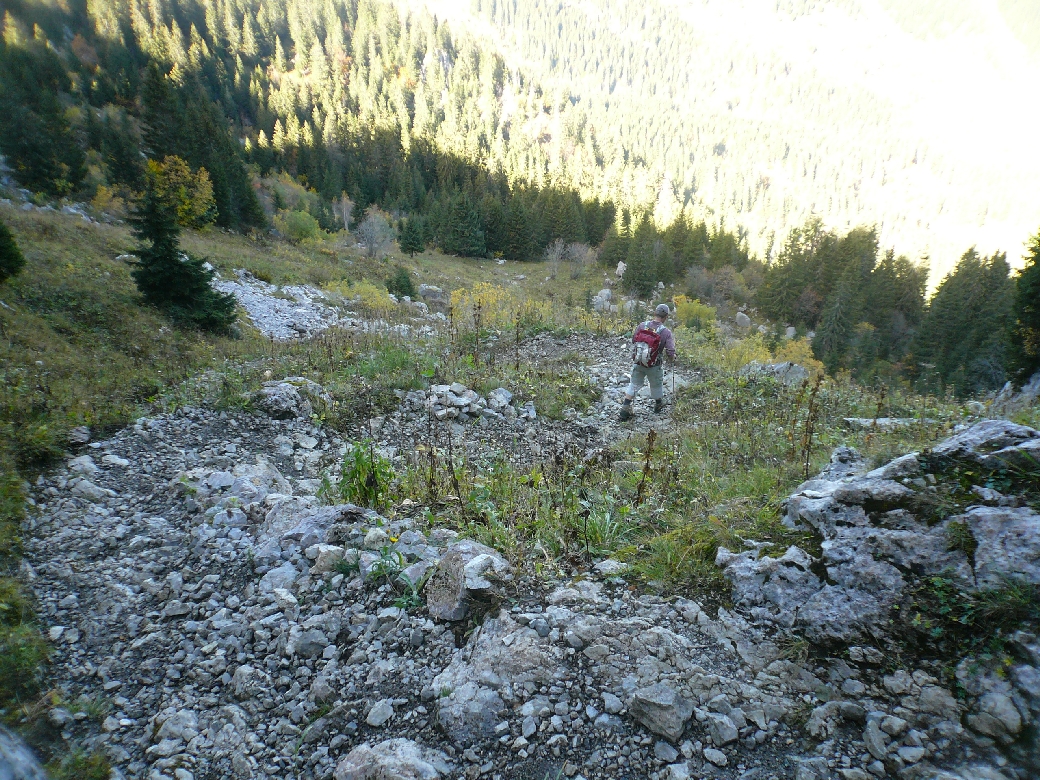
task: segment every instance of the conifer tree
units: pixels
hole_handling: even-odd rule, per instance
[[[494,195],[486,194],[481,202],[481,213],[487,251],[493,254],[504,253],[506,241],[507,221],[506,214],[501,202]]]
[[[1006,336],[1011,320],[1015,289],[1005,255],[998,253],[990,257],[982,257],[972,248],[964,254],[953,271],[940,285],[932,299],[914,341],[913,353],[921,383],[929,387],[944,385],[950,387],[959,395],[990,391],[1005,382]]]
[[[59,99],[59,92],[69,91],[71,85],[60,61],[52,51],[34,41],[24,48],[0,43],[0,153],[6,156],[17,180],[30,189],[53,195],[66,195],[77,187],[86,174],[85,159],[66,118],[65,111]]]
[[[425,248],[424,231],[420,220],[416,215],[402,221],[399,240],[399,246],[401,251],[411,256],[424,251]]]
[[[648,215],[644,215],[636,229],[631,240],[626,262],[627,266],[623,279],[626,288],[633,293],[642,297],[650,295],[653,291],[657,282],[655,275],[656,260],[654,248],[654,243],[658,240],[656,231]]]
[[[466,257],[484,257],[488,253],[479,216],[466,195],[458,194],[449,203],[441,249],[446,253]]]
[[[387,280],[386,285],[388,292],[401,298],[402,297],[416,298],[417,294],[415,286],[411,276],[405,268],[398,266],[395,270],[394,274]]]
[[[150,174],[146,190],[131,218],[132,231],[141,244],[133,253],[137,257],[132,274],[139,290],[147,302],[165,311],[179,324],[215,331],[227,331],[235,319],[235,300],[233,296],[217,292],[211,285],[214,273],[206,268],[205,260],[187,255],[180,250],[176,205],[163,198]]]
[[[1035,373],[1040,371],[1040,232],[1029,240],[1026,265],[1017,278],[1009,344],[1009,366],[1019,382],[1025,382]]]
[[[8,279],[18,274],[24,268],[25,260],[11,232],[4,223],[0,221],[0,285]]]
[[[602,244],[599,259],[601,264],[614,270],[620,262],[627,262],[631,237],[623,224],[621,227],[613,226],[608,230]]]
[[[502,252],[505,258],[517,261],[524,261],[529,260],[534,252],[534,247],[529,214],[522,197],[517,195],[510,199],[506,217],[505,236]]]

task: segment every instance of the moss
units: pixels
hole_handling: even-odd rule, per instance
[[[77,750],[48,764],[47,769],[50,776],[56,780],[107,780],[111,773],[111,765],[107,758],[100,754]]]

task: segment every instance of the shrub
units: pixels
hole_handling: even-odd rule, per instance
[[[471,288],[458,288],[451,293],[451,305],[457,321],[478,324],[482,327],[511,323],[516,310],[516,302],[511,292],[504,288],[485,282],[479,282]]]
[[[13,235],[4,223],[0,221],[0,284],[19,273],[25,265],[25,260],[15,240]]]
[[[176,213],[179,226],[199,229],[213,223],[218,215],[209,174],[204,167],[193,172],[186,161],[176,156],[168,156],[160,163],[153,160],[148,162],[148,172],[157,193]]]
[[[366,255],[370,258],[384,257],[393,239],[393,231],[384,214],[374,207],[370,207],[364,219],[358,228],[357,235],[364,246]]]
[[[386,285],[388,291],[395,296],[414,298],[418,295],[411,276],[405,268],[398,266],[393,275],[387,280]]]
[[[396,476],[391,463],[375,450],[374,444],[370,439],[355,443],[349,450],[342,461],[339,484],[334,487],[326,480],[321,488],[321,495],[326,500],[331,500],[337,497],[345,502],[378,509],[382,509],[387,501],[391,484]]]
[[[328,289],[356,302],[361,309],[367,314],[384,317],[390,315],[395,309],[395,305],[386,288],[374,284],[366,279],[351,285],[342,282],[326,286]]]
[[[289,240],[294,243],[301,243],[305,241],[319,239],[323,233],[317,220],[307,212],[299,211],[288,211],[280,213],[274,220],[276,228]]]
[[[815,374],[822,372],[824,368],[823,363],[815,359],[811,344],[806,338],[788,340],[775,352],[775,359],[782,362],[786,361],[800,365]]]
[[[81,750],[76,750],[61,760],[48,765],[51,776],[58,780],[107,780],[111,774],[111,764],[103,754],[97,753],[88,753]]]
[[[679,295],[674,298],[675,310],[675,317],[681,325],[696,330],[709,330],[713,329],[717,318],[717,314],[714,308],[704,304],[696,299],[691,299],[684,295]]]
[[[40,632],[34,626],[26,625],[9,626],[0,624],[0,697],[3,704],[35,693],[38,688],[40,669],[47,657],[48,650],[47,644]]]

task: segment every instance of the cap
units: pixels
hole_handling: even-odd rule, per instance
[[[654,314],[658,317],[666,318],[671,315],[671,311],[668,305],[664,303],[657,305]]]

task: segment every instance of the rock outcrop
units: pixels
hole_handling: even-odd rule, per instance
[[[1029,506],[965,506],[963,511],[935,517],[937,470],[947,462],[963,462],[994,469],[1030,462],[1040,444],[1040,433],[1005,421],[983,421],[940,443],[929,454],[909,454],[871,471],[848,450],[837,450],[830,470],[801,486],[784,504],[784,522],[792,527],[808,527],[822,536],[822,556],[817,561],[795,546],[777,558],[760,556],[761,549],[737,553],[721,548],[716,560],[733,584],[735,601],[758,619],[801,630],[811,641],[851,644],[865,639],[879,641],[885,637],[892,608],[900,602],[908,586],[926,577],[943,575],[968,591],[999,587],[1010,579],[1040,585],[1040,516]],[[1000,495],[986,488],[979,497],[1000,504]],[[959,532],[972,542],[959,547],[950,542]]]
[[[822,555],[817,559],[795,546],[776,557],[762,556],[763,546],[739,553],[720,548],[716,561],[733,585],[733,599],[756,623],[794,631],[814,642],[865,660],[872,654],[861,645],[892,646],[897,625],[897,612],[916,589],[935,579],[965,594],[997,593],[1007,587],[1035,589],[1040,585],[1040,514],[1017,497],[1002,494],[983,484],[989,474],[1028,473],[1014,470],[1036,466],[1040,432],[1005,421],[988,420],[963,429],[928,452],[908,454],[872,471],[849,449],[837,450],[826,472],[802,485],[784,504],[784,522],[793,527],[808,528],[820,535]],[[1026,774],[1040,770],[1040,743],[1024,724],[1035,722],[1040,710],[1040,647],[1035,636],[1020,633],[1010,646],[1012,675],[968,657],[957,668],[957,682],[966,695],[966,708],[935,683],[896,674],[884,678],[885,688],[902,700],[902,706],[954,725],[962,719],[975,743],[1003,745]],[[863,740],[870,754],[885,763],[891,759],[891,737],[904,733],[881,715],[868,714]],[[807,728],[824,736],[841,713],[829,704],[814,711]],[[950,773],[939,772],[925,777],[993,777],[995,770],[974,763]],[[915,743],[894,751],[906,764],[921,759]]]

